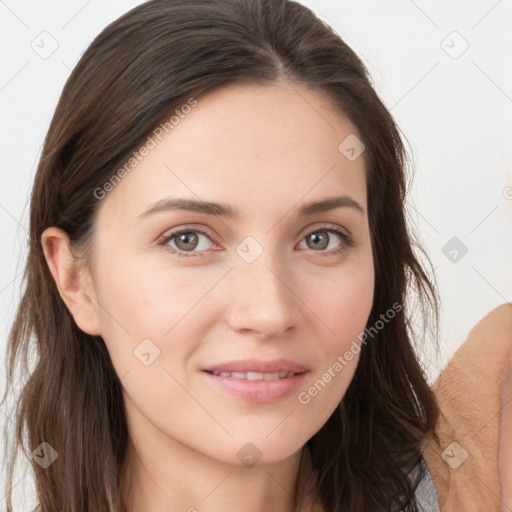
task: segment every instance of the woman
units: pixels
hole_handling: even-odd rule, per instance
[[[6,496],[11,511],[12,471],[25,426],[40,508],[44,511],[226,510],[321,510],[326,511],[437,510],[435,494],[421,453],[437,419],[437,405],[413,350],[408,289],[415,289],[426,319],[437,314],[436,292],[415,255],[404,214],[406,155],[397,127],[370,84],[368,73],[358,57],[335,33],[304,6],[285,0],[204,1],[153,0],[137,7],[107,27],[88,48],[67,81],[46,138],[31,197],[30,252],[26,269],[26,289],[10,335],[8,383],[12,381],[15,365],[34,340],[38,358],[17,402],[17,443],[11,450]]]

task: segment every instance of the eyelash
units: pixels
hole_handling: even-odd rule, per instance
[[[354,240],[350,235],[342,231],[334,225],[322,225],[310,231],[304,235],[301,241],[312,234],[320,231],[333,232],[339,236],[343,241],[340,247],[335,249],[318,251],[312,251],[327,256],[341,253],[349,248],[354,246]],[[185,257],[205,257],[201,254],[206,251],[192,252],[180,251],[170,247],[168,244],[172,239],[178,235],[186,233],[198,233],[202,234],[211,240],[211,237],[204,231],[198,228],[181,228],[169,233],[160,239],[158,245],[162,246],[167,250],[174,254]]]

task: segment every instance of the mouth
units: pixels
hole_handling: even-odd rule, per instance
[[[285,373],[290,374],[298,374],[309,370],[310,369],[306,366],[288,359],[278,359],[266,361],[254,359],[246,359],[217,364],[203,370],[209,372],[216,374],[224,373],[235,374],[235,378],[245,378],[246,373],[257,377],[252,380],[261,380],[258,374],[267,375],[271,375],[276,379],[285,377]],[[236,377],[236,374],[244,374],[244,377]]]
[[[304,372],[291,372],[283,371],[271,373],[255,372],[235,372],[220,371],[216,372],[208,372],[216,376],[221,377],[230,377],[236,379],[242,379],[250,381],[259,381],[263,380],[267,381],[283,379],[292,377],[299,374]]]
[[[209,381],[217,385],[219,389],[247,402],[266,403],[278,401],[287,397],[298,388],[310,371],[306,366],[287,360],[262,361],[252,360],[246,360],[221,364],[203,370],[203,374],[207,377]]]

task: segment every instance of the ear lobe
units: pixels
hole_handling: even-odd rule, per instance
[[[89,271],[81,261],[73,257],[69,240],[67,233],[59,228],[51,227],[45,230],[40,238],[46,261],[60,295],[78,326],[81,330],[91,335],[101,335],[101,331],[94,288]]]

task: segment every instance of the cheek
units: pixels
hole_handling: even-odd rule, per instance
[[[324,282],[324,288],[321,294],[317,291],[316,295],[311,298],[315,305],[314,310],[318,311],[319,323],[323,324],[322,335],[318,340],[318,352],[322,353],[322,366],[315,369],[315,376],[318,389],[329,388],[328,392],[323,394],[323,403],[335,404],[341,400],[353,377],[359,360],[362,342],[373,302],[374,284],[373,264],[371,258],[365,261],[344,270],[334,279]]]
[[[331,354],[346,350],[357,336],[364,331],[373,304],[374,284],[374,273],[371,258],[363,264],[347,267],[331,278],[322,280],[322,287],[315,287],[314,293],[310,294],[309,298],[320,323],[324,325],[326,334],[323,345],[325,351]]]
[[[320,331],[325,334],[317,338],[317,352],[321,353],[320,362],[311,378],[299,392],[296,398],[302,412],[309,420],[310,435],[314,434],[328,419],[343,398],[352,380],[360,358],[361,344],[373,301],[374,281],[373,266],[365,265],[346,273],[338,279],[325,283],[324,294],[316,296],[316,307],[319,312],[319,322],[325,325]]]
[[[160,350],[158,364],[165,363],[165,354],[171,352],[175,357],[182,349],[190,352],[194,348],[189,335],[182,336],[181,327],[191,323],[204,323],[206,317],[202,308],[204,299],[215,284],[226,273],[223,267],[171,267],[159,262],[155,264],[145,258],[110,258],[117,263],[113,265],[105,264],[97,270],[97,298],[103,334],[115,366],[121,371],[131,367],[134,361],[134,353],[143,341],[155,354]],[[152,346],[148,339],[158,348]]]

